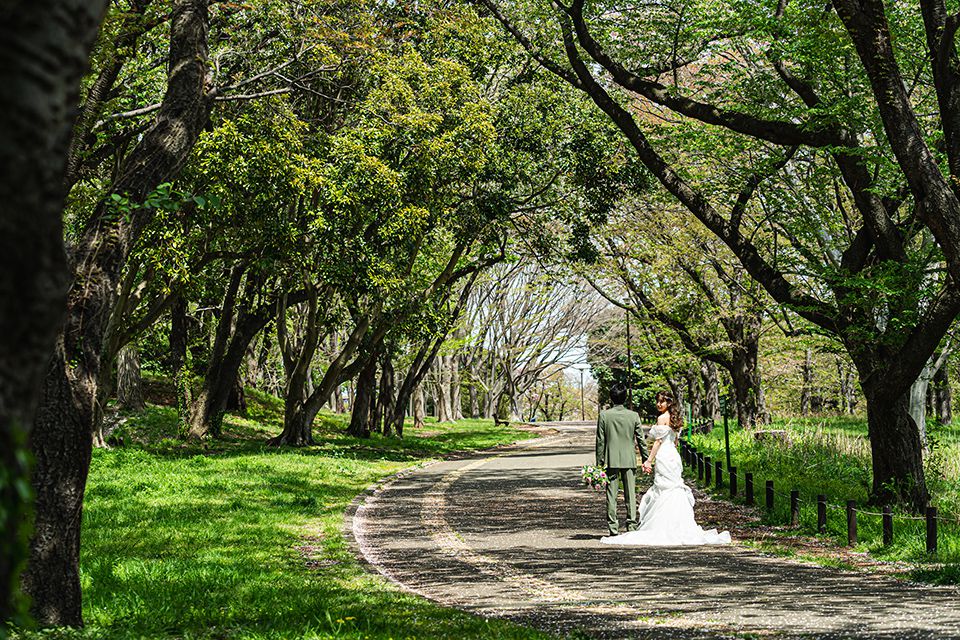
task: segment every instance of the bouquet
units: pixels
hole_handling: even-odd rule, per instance
[[[600,467],[586,465],[582,467],[581,474],[584,484],[598,491],[605,489],[609,481],[604,469]]]

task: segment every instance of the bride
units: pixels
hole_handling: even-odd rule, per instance
[[[673,397],[669,393],[659,392],[656,397],[656,405],[660,415],[650,434],[655,442],[643,467],[648,474],[655,460],[654,483],[642,498],[638,511],[639,526],[637,530],[614,536],[604,537],[600,541],[606,544],[627,545],[693,545],[726,544],[731,542],[730,534],[726,531],[718,533],[716,529],[705,530],[695,523],[693,508],[695,501],[691,491],[682,479],[682,461],[675,445],[684,422]]]

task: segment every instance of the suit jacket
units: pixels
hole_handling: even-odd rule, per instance
[[[612,468],[637,468],[637,459],[634,447],[634,442],[640,448],[641,458],[645,460],[648,456],[644,440],[645,436],[641,424],[639,415],[621,405],[617,405],[609,409],[602,411],[599,416],[596,437],[596,466]]]

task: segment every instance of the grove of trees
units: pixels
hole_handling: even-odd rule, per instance
[[[282,426],[267,446],[311,447],[322,409],[348,414],[351,437],[403,437],[405,426],[470,418],[517,421],[594,418],[611,379],[629,379],[638,400],[668,386],[692,417],[718,418],[725,393],[741,428],[762,428],[776,412],[866,414],[872,458],[872,500],[922,510],[929,498],[924,472],[926,416],[951,421],[952,328],[960,309],[960,64],[954,39],[960,19],[943,3],[670,0],[653,4],[592,0],[353,1],[15,0],[0,7],[0,261],[0,619],[21,622],[26,594],[31,617],[42,626],[83,625],[79,556],[85,488],[94,448],[107,446],[118,409],[142,410],[144,372],[170,383],[180,439],[221,439],[227,411],[243,411],[249,389],[274,394],[283,401]],[[584,386],[572,365],[592,366]]]

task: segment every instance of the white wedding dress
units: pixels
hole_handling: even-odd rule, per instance
[[[695,500],[691,491],[682,479],[682,461],[676,446],[677,433],[667,425],[656,425],[650,431],[651,438],[662,440],[656,457],[654,471],[654,485],[645,493],[638,506],[638,517],[640,524],[637,530],[614,536],[602,537],[601,543],[618,545],[653,545],[658,546],[727,544],[731,542],[730,534],[726,531],[718,533],[716,529],[705,530],[696,524],[693,508]]]

